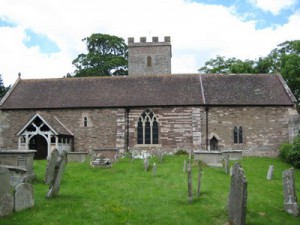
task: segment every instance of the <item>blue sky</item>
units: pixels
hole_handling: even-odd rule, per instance
[[[172,50],[172,73],[195,73],[206,61],[218,55],[243,59],[253,59],[266,55],[279,44],[287,40],[300,39],[300,0],[125,0],[88,0],[82,1],[62,0],[0,0],[0,73],[6,85],[12,84],[16,80],[18,72],[22,72],[22,78],[43,78],[62,77],[68,73],[72,73],[75,69],[72,65],[72,61],[81,53],[86,51],[82,39],[94,33],[105,33],[122,37],[126,42],[128,37],[134,37],[137,42],[141,36],[146,36],[150,42],[152,36],[158,36],[161,41],[164,36],[171,36]]]
[[[195,0],[195,2],[203,3],[210,5],[221,5],[226,7],[230,7],[234,8],[234,12],[238,15],[244,18],[245,21],[250,20],[257,20],[256,27],[258,29],[286,24],[288,21],[288,17],[293,14],[300,10],[300,1],[281,0],[282,4],[281,8],[280,5],[272,7],[272,1],[260,1],[263,3],[258,4],[259,1],[243,0]]]

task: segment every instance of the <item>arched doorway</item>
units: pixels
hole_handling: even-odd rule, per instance
[[[218,141],[216,137],[214,135],[210,141],[210,150],[218,150]]]
[[[29,142],[29,149],[33,149],[37,151],[35,154],[34,159],[45,159],[47,158],[48,150],[48,145],[47,140],[43,136],[38,134],[32,137]]]

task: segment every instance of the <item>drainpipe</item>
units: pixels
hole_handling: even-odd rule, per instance
[[[208,140],[208,127],[209,129],[208,122],[208,115],[209,107],[205,107],[206,115],[206,150],[208,150],[208,143],[209,145]]]
[[[127,153],[129,150],[129,120],[130,108],[128,107],[124,110],[126,110],[126,138],[125,149]]]

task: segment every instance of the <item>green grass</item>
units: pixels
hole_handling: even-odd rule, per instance
[[[50,224],[54,225],[67,224],[126,224],[130,225],[157,224],[169,225],[181,224],[221,225],[227,223],[227,197],[229,192],[230,176],[225,174],[222,168],[203,167],[203,172],[200,198],[195,198],[197,181],[197,164],[193,165],[193,176],[194,200],[192,204],[188,204],[187,187],[187,176],[183,171],[183,162],[186,156],[167,156],[161,164],[155,157],[151,159],[151,166],[156,160],[157,172],[154,178],[151,171],[145,172],[143,166],[143,160],[122,159],[111,168],[107,169],[90,167],[88,163],[81,164],[77,163],[68,163],[62,181],[59,195],[52,199],[44,199],[49,187],[43,183],[46,161],[34,161],[34,168],[38,178],[34,183],[35,197],[35,206],[31,208],[0,219],[0,225],[19,224]],[[257,225],[261,224],[284,225],[300,224],[300,217],[296,218],[283,211],[283,192],[281,176],[281,172],[290,167],[278,159],[247,157],[240,161],[248,181],[247,224]],[[266,180],[267,171],[270,164],[274,165],[274,179],[270,181]],[[300,196],[300,171],[296,170],[295,174],[298,198]]]

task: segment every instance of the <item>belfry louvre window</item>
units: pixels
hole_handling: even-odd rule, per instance
[[[159,128],[157,118],[155,114],[151,111],[147,109],[147,110],[144,111],[140,117],[137,124],[137,144],[158,144],[159,134]]]
[[[235,126],[233,131],[233,135],[234,143],[243,143],[243,129],[240,125],[240,127]]]

